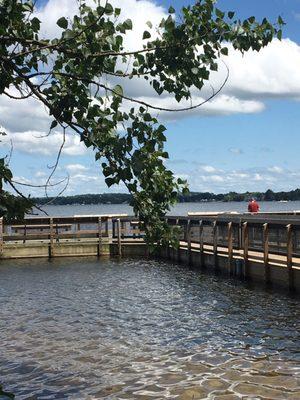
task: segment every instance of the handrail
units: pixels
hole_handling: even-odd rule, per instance
[[[165,220],[168,224],[182,227],[185,236],[181,238],[181,242],[186,242],[190,253],[193,242],[202,246],[212,245],[215,256],[218,251],[218,247],[225,247],[229,249],[229,256],[231,259],[233,250],[259,251],[265,254],[267,246],[270,253],[284,255],[289,252],[289,265],[292,256],[300,256],[300,216],[290,216],[286,219],[281,218],[277,220],[273,217],[265,217],[254,215],[249,216],[231,215],[221,215],[214,217],[205,215],[193,216],[166,216]],[[65,239],[98,238],[100,249],[103,238],[120,241],[128,239],[141,239],[144,235],[140,229],[138,219],[133,216],[112,214],[87,216],[27,217],[23,223],[7,224],[0,218],[0,254],[5,243],[12,241],[23,241],[48,240],[52,243]],[[265,223],[268,227],[267,244],[262,235],[267,233],[262,230]],[[287,226],[289,226],[289,233],[287,238]],[[267,257],[265,263],[267,269]]]

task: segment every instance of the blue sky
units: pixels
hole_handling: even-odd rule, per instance
[[[177,175],[185,177],[190,181],[190,190],[222,192],[228,191],[265,190],[269,188],[276,190],[290,190],[300,186],[300,159],[298,155],[300,147],[300,102],[300,37],[299,33],[300,21],[300,0],[281,0],[247,1],[219,0],[218,7],[224,10],[234,10],[242,18],[254,15],[260,18],[265,17],[274,22],[280,13],[287,24],[284,30],[284,40],[282,44],[277,43],[265,54],[243,59],[232,54],[229,63],[232,74],[232,80],[217,104],[193,114],[186,113],[179,117],[160,115],[168,129],[167,133],[168,139],[167,149],[170,155],[169,166]],[[50,144],[41,138],[38,145],[30,139],[29,135],[36,137],[46,131],[48,120],[41,116],[34,105],[28,104],[24,110],[20,103],[6,105],[0,100],[0,124],[10,132],[15,141],[11,166],[19,180],[41,183],[49,173],[48,165],[52,165],[55,159],[55,151],[59,138],[54,136]],[[68,172],[72,178],[67,193],[72,194],[89,192],[94,193],[107,192],[100,169],[95,163],[91,151],[79,151],[77,139],[71,137],[69,146],[62,158],[56,179]],[[135,15],[135,6],[151,3],[154,19],[172,4],[177,10],[190,2],[181,0],[169,1],[161,0],[147,1],[126,0],[126,7],[133,8],[126,11]],[[49,0],[48,7],[56,7],[60,3],[60,11],[64,13],[75,4],[75,0]],[[123,191],[122,187],[113,187],[110,191]],[[6,148],[0,146],[0,153],[4,154]],[[33,196],[41,193],[32,191]],[[19,116],[14,118],[16,110]],[[140,20],[138,14],[135,19]],[[47,14],[49,20],[49,8]]]

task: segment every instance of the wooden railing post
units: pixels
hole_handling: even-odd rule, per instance
[[[122,252],[121,237],[121,225],[120,218],[118,218],[117,221],[117,230],[118,246],[118,255],[121,256],[122,256]]]
[[[200,267],[203,268],[204,264],[204,259],[203,261],[204,256],[204,252],[203,235],[203,222],[201,219],[199,222],[199,242],[200,260]]]
[[[228,230],[228,271],[231,276],[233,272],[233,270],[232,272],[233,262],[233,229],[232,222],[229,222],[227,226]]]
[[[167,259],[168,259],[172,258],[170,256],[170,243],[168,243],[166,249],[166,253]],[[165,222],[168,226],[168,219],[166,216],[165,221]]]
[[[27,242],[26,241],[27,230],[26,226],[26,222],[25,221],[23,233],[24,233],[23,243]]]
[[[59,230],[58,223],[56,223],[55,234],[56,232],[56,243],[60,242],[59,241]]]
[[[266,224],[263,224],[263,255],[265,274],[265,281],[267,284],[270,283],[270,275],[269,256],[269,232],[268,223],[264,223]]]
[[[293,233],[292,226],[293,225],[289,224],[287,226],[287,269],[288,275],[289,289],[292,290],[294,289],[294,278],[292,262],[293,248]]]
[[[249,264],[248,260],[249,246],[249,231],[248,224],[249,223],[245,222],[243,224],[243,235],[242,233],[243,241],[243,250],[244,268],[244,277],[246,280],[249,276]]]
[[[177,261],[179,264],[181,260],[180,257],[180,237],[179,240],[177,252]],[[176,226],[180,225],[179,224],[179,219],[176,219]]]
[[[112,219],[113,218],[107,218],[107,234],[110,242],[112,242],[113,237],[114,223]],[[109,228],[109,222],[111,225],[111,231]]]
[[[218,243],[218,239],[217,234],[218,232],[217,221],[214,221],[213,224],[213,249],[214,261],[214,265],[215,269],[218,269],[218,247],[217,249]]]
[[[50,218],[50,239],[49,254],[49,258],[53,257],[54,241],[54,231],[53,222],[53,218]]]
[[[4,242],[3,235],[3,231],[4,227],[3,222],[3,218],[0,218],[0,259],[3,255]]]
[[[98,257],[101,255],[102,251],[102,218],[100,217],[98,217],[98,240],[97,253]]]
[[[192,261],[191,246],[191,220],[189,219],[187,223],[186,239],[187,243],[188,261],[188,265],[191,265]]]

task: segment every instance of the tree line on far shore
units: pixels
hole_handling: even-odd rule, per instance
[[[286,192],[275,192],[269,189],[265,192],[247,192],[243,193],[231,192],[224,194],[216,194],[208,192],[191,192],[187,195],[183,195],[179,196],[179,202],[201,202],[220,201],[225,202],[234,201],[239,202],[248,201],[253,197],[259,201],[291,201],[300,200],[300,189],[298,189]],[[132,200],[131,194],[121,193],[104,193],[102,194],[88,194],[69,196],[64,196],[56,198],[36,198],[32,199],[35,204],[42,205],[49,203],[54,205],[91,204],[130,204]]]

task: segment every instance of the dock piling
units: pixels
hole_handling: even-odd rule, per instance
[[[117,231],[118,247],[118,255],[121,256],[122,256],[122,252],[121,235],[121,225],[120,218],[118,218],[117,221]]]
[[[244,268],[244,279],[248,279],[249,275],[248,266],[248,262],[249,244],[249,232],[248,223],[246,222],[244,222],[242,228],[242,232],[243,250]]]
[[[53,222],[53,218],[50,218],[50,235],[49,252],[49,258],[53,257],[54,240],[54,231]]]
[[[292,225],[290,224],[288,224],[286,228],[287,228],[287,266],[289,285],[289,289],[292,290],[294,289],[294,280],[292,264],[293,244],[293,232]]]
[[[3,245],[4,247],[3,238],[3,229],[4,227],[3,222],[3,218],[0,218],[0,257],[2,257],[3,253]]]
[[[189,218],[187,222],[186,239],[187,243],[188,259],[188,265],[190,266],[192,262],[191,244],[191,221]]]
[[[203,222],[201,219],[199,222],[199,242],[200,260],[200,266],[202,269],[204,265],[203,258],[204,254],[203,253],[204,249],[203,238]]]
[[[217,221],[214,221],[213,224],[213,248],[214,262],[215,268],[217,271],[218,267],[218,230]]]
[[[100,217],[98,217],[98,243],[97,252],[98,258],[101,255],[102,251],[102,218]]]
[[[269,256],[269,227],[268,223],[264,223],[263,226],[263,251],[264,255],[263,256],[265,272],[265,283],[268,284],[270,283],[270,275]]]
[[[233,273],[233,229],[232,222],[230,222],[227,224],[228,234],[228,271],[231,276]]]

